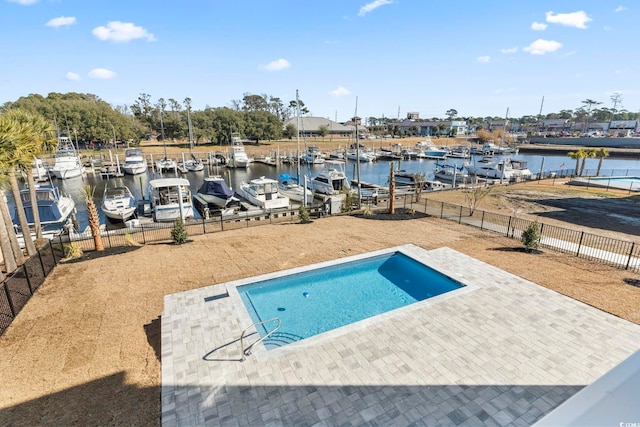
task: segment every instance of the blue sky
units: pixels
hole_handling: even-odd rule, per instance
[[[630,111],[640,111],[640,54],[637,50],[640,4],[632,0],[548,1],[476,1],[441,2],[422,0],[240,0],[234,1],[170,0],[0,0],[0,59],[0,104],[32,93],[67,92],[93,93],[113,105],[131,105],[142,92],[150,94],[154,103],[159,97],[181,100],[190,96],[194,109],[225,106],[247,93],[277,96],[287,103],[298,93],[313,115],[346,120],[356,112],[362,117],[405,117],[407,112],[419,112],[421,118],[444,117],[447,110],[454,107],[461,116],[506,116],[537,115],[544,97],[543,113],[579,108],[585,98],[603,102],[602,107],[612,107],[611,94],[621,93],[623,107]]]

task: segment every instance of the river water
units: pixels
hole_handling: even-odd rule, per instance
[[[52,179],[52,183],[60,187],[61,191],[74,199],[78,213],[79,230],[84,230],[87,226],[86,204],[82,192],[83,185],[95,186],[95,206],[100,207],[105,186],[127,186],[138,200],[148,198],[147,189],[149,180],[160,177],[149,170],[146,174],[103,179],[99,173],[89,173],[84,176],[65,180]],[[202,184],[204,177],[211,175],[223,175],[234,189],[238,189],[241,183],[262,176],[277,179],[279,174],[286,173],[297,176],[298,172],[295,165],[285,165],[273,166],[253,162],[248,169],[230,169],[223,166],[206,166],[204,171],[177,175],[186,178],[191,182],[191,189],[194,194]],[[529,169],[535,174],[542,168],[544,172],[573,170],[576,162],[565,155],[560,156],[519,154],[510,157],[526,162]],[[640,161],[626,158],[615,158],[609,157],[604,159],[600,176],[640,176]],[[387,185],[390,167],[389,161],[379,161],[360,164],[360,181],[381,185]],[[395,162],[395,169],[403,169],[409,172],[424,172],[427,179],[432,179],[436,160],[420,159]],[[323,169],[322,165],[304,165],[300,166],[300,176],[313,176]],[[587,159],[584,175],[595,175],[599,159]],[[345,171],[351,180],[356,178],[356,162],[348,162],[345,166]],[[464,159],[447,159],[447,164],[463,165]],[[7,191],[8,202],[12,206],[11,193]],[[171,173],[165,173],[164,177],[177,176]],[[100,211],[102,222],[106,221]],[[477,159],[471,158],[470,163]]]

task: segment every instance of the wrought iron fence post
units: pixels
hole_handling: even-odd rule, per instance
[[[202,219],[203,230],[203,234],[206,234],[206,224],[204,216]]]
[[[44,278],[45,277],[47,276],[47,272],[46,272],[44,264],[42,258],[41,254],[41,250],[38,250],[37,252],[39,259],[43,274]]]
[[[142,224],[140,224],[140,226],[143,238],[143,244],[146,244],[146,237],[144,231],[144,225]]]
[[[425,197],[425,207],[424,205],[425,211],[425,215],[427,212],[427,205],[428,199],[429,198]]]
[[[629,268],[630,262],[632,257],[635,245],[635,242],[632,242],[631,249],[629,253],[629,255],[625,268],[627,271]]]
[[[443,217],[444,202],[441,202],[441,206],[440,219],[444,218]]]
[[[584,231],[582,231],[579,243],[578,248],[576,255],[576,257],[578,257],[580,252],[582,241],[583,241]]]
[[[52,256],[54,261],[54,265],[57,265],[57,259],[56,259],[54,250],[52,244],[52,240],[49,240],[49,247],[51,251]]]
[[[221,214],[220,219],[221,232],[222,231],[224,231],[224,222]]]
[[[34,291],[33,291],[30,278],[29,279],[29,274],[27,269],[26,267],[27,263],[26,263],[22,265],[23,272],[25,276],[27,283],[31,294],[32,296]]]
[[[109,245],[110,249],[111,248],[113,247],[110,240],[110,234],[108,230],[106,230],[107,238]]]
[[[485,211],[482,211],[482,213],[481,224],[480,229],[483,230],[483,226],[484,222]]]
[[[9,293],[7,282],[6,284],[6,281],[2,283],[3,288],[4,288],[7,299],[12,315],[13,318],[17,317],[16,316],[16,311],[11,298],[10,291]]]
[[[463,206],[460,206],[459,217],[459,224],[461,223],[461,219],[462,215]]]
[[[509,216],[509,220],[507,230],[506,237],[509,237],[509,231],[511,227],[512,218],[513,217]]]

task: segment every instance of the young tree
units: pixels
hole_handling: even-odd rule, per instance
[[[582,150],[578,150],[578,151],[567,152],[568,157],[576,161],[575,166],[574,172],[574,176],[578,176],[580,161],[584,155],[584,151]]]
[[[322,137],[322,141],[324,141],[325,136],[329,133],[329,129],[328,128],[326,125],[320,125],[318,129],[318,135]]]
[[[537,250],[540,245],[541,234],[540,230],[540,226],[538,222],[532,222],[527,228],[527,229],[522,232],[521,236],[521,240],[525,247],[528,252],[532,252]]]

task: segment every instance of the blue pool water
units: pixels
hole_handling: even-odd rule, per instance
[[[271,349],[312,336],[463,287],[461,283],[399,252],[386,254],[241,286],[237,289],[253,321],[258,322],[278,317],[282,322],[277,332],[264,341],[266,348]],[[276,325],[273,321],[257,329],[262,337]]]
[[[624,176],[620,177],[597,177],[577,178],[576,180],[584,183],[585,182],[589,185],[619,189],[633,191],[640,191],[640,177],[628,176]]]

